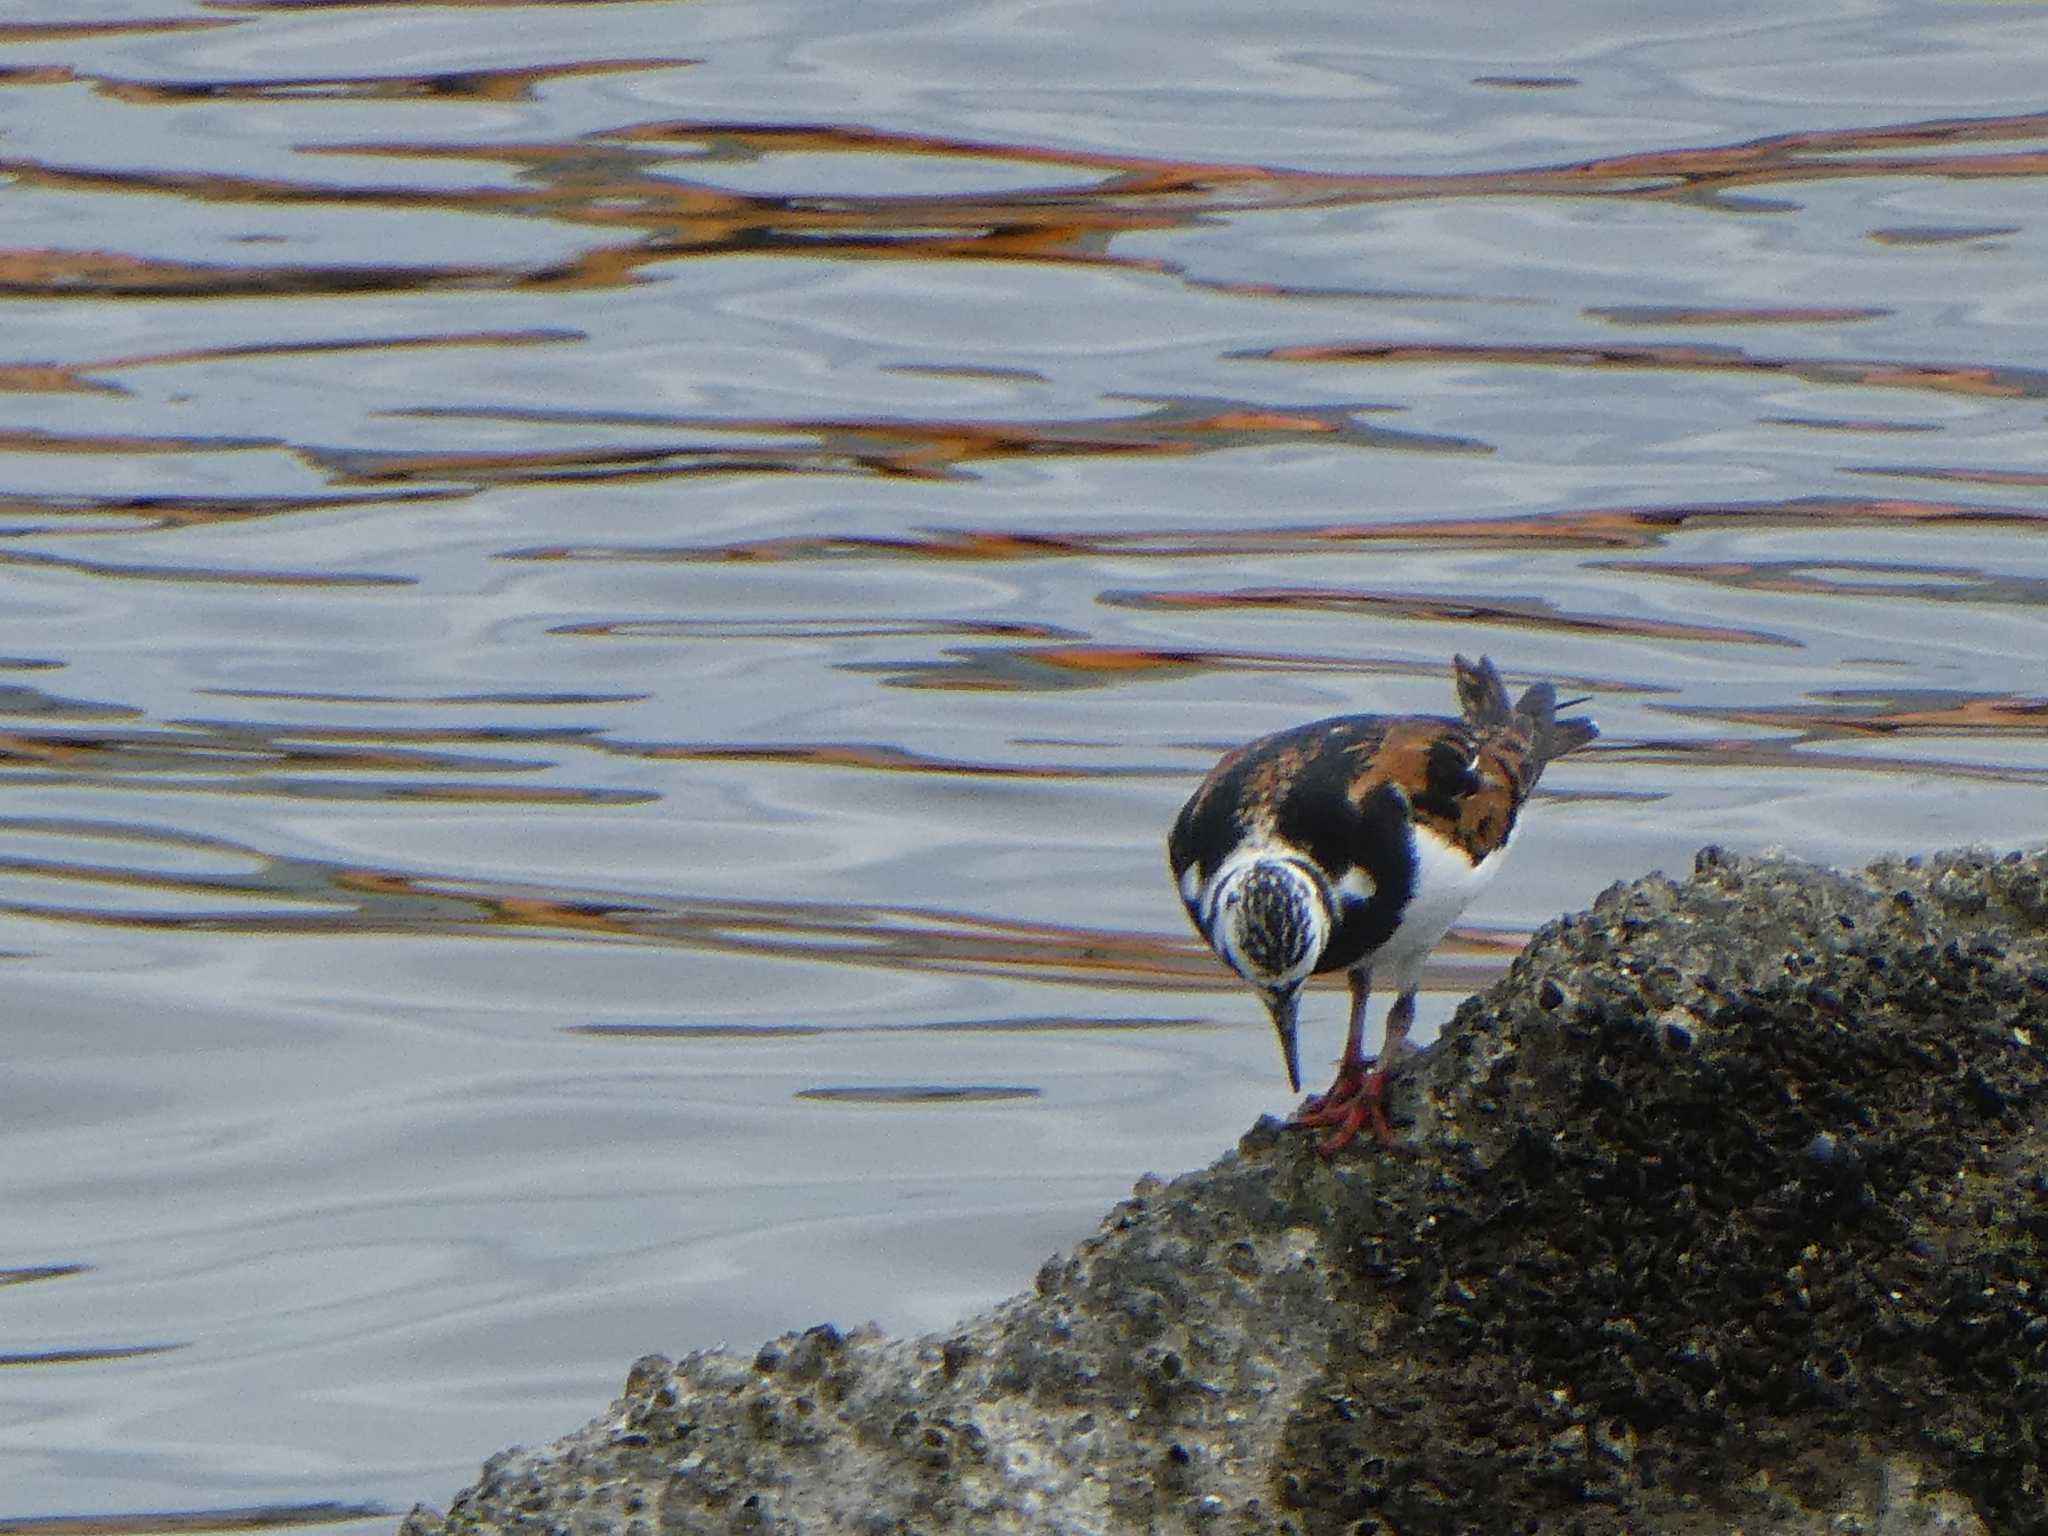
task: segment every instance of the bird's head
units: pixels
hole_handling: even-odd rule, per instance
[[[1332,926],[1330,899],[1323,879],[1296,859],[1264,858],[1244,862],[1222,874],[1213,889],[1205,929],[1214,950],[1261,995],[1274,1024],[1293,1091],[1300,1087],[1296,1034],[1296,1010],[1299,991],[1315,968],[1328,941]]]

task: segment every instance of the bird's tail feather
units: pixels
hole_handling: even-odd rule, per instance
[[[1555,715],[1558,705],[1553,684],[1545,682],[1529,688],[1515,706],[1515,714],[1527,723],[1532,743],[1532,757],[1541,765],[1585,745],[1597,737],[1599,729],[1592,719],[1584,716],[1560,719]]]
[[[1531,740],[1531,755],[1540,773],[1541,765],[1591,742],[1598,734],[1597,724],[1586,716],[1558,719],[1555,687],[1547,682],[1531,686],[1512,706],[1498,670],[1484,655],[1475,663],[1461,656],[1454,657],[1454,671],[1461,710],[1467,722],[1480,729],[1522,723]]]
[[[1504,726],[1512,722],[1513,712],[1503,680],[1490,659],[1482,655],[1476,663],[1461,655],[1454,657],[1455,683],[1462,713],[1467,723],[1479,728]]]

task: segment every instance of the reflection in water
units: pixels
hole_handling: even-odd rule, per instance
[[[534,68],[462,70],[415,76],[316,77],[252,81],[150,82],[98,78],[93,89],[113,99],[137,104],[175,106],[192,102],[281,100],[295,104],[313,101],[381,101],[516,102],[532,100],[537,86],[582,77],[621,74],[682,67],[697,61],[678,59],[600,60]]]
[[[152,1344],[154,1345],[81,1347],[22,1352],[0,1352],[0,1368],[12,1367],[90,1364],[131,1359],[167,1353],[185,1347],[181,1344]]]
[[[104,381],[103,375],[153,368],[172,368],[219,362],[257,362],[365,353],[378,355],[419,349],[516,348],[587,340],[581,333],[556,329],[533,329],[520,331],[471,331],[432,335],[373,335],[354,338],[178,348],[150,353],[111,356],[59,368],[48,365],[0,365],[0,390],[12,393],[92,393],[126,395],[133,391]],[[263,446],[274,439],[201,437],[193,439],[129,439],[135,452],[184,451],[206,452]],[[16,435],[45,452],[89,452],[100,438],[36,431]],[[7,273],[22,271],[20,252],[0,256],[0,292],[8,291]]]
[[[161,905],[60,904],[44,898],[0,900],[0,911],[103,926],[279,935],[564,936],[880,967],[1141,989],[1226,990],[1232,985],[1198,943],[1180,934],[1105,931],[908,906],[711,899],[521,886],[280,856],[227,841],[118,824],[83,821],[0,819],[0,874],[122,892],[133,903],[139,893],[159,892]],[[1441,945],[1426,985],[1479,985],[1503,969],[1525,936],[1464,928]],[[29,849],[76,842],[137,850],[135,863],[93,862]],[[181,868],[167,868],[149,850],[178,852]],[[216,866],[204,874],[187,867],[196,862]]]
[[[412,584],[413,578],[397,575],[205,568],[188,566],[106,562],[44,553],[0,550],[0,566],[38,567],[100,578],[168,583],[232,584],[267,587],[400,587]]]
[[[758,744],[703,744],[615,743],[608,750],[655,761],[666,760],[741,763],[779,763],[818,767],[858,769],[873,772],[999,779],[1048,780],[1160,776],[1161,770],[1119,766],[990,762],[942,757],[878,743],[825,742]]]
[[[250,496],[182,495],[151,493],[127,496],[17,495],[0,497],[0,514],[90,521],[90,533],[178,529],[214,525],[236,525],[274,517],[401,504],[421,505],[458,499],[468,492],[410,490],[383,495]],[[71,531],[55,526],[33,531],[54,533]]]
[[[1120,1033],[1135,1031],[1197,1031],[1214,1027],[1208,1020],[1197,1018],[1046,1016],[1042,1017],[966,1020],[867,1026],[868,1030],[895,1033],[1035,1034],[1092,1031]],[[604,1023],[567,1026],[569,1033],[605,1038],[706,1040],[713,1039],[810,1038],[830,1033],[841,1038],[862,1032],[861,1027],[790,1024],[751,1025],[731,1024]]]
[[[1754,308],[1659,306],[1598,306],[1585,311],[1588,317],[1616,324],[1659,327],[1677,325],[1710,326],[1798,325],[1829,324],[1880,318],[1892,312],[1873,308]]]
[[[1282,588],[1208,592],[1113,592],[1102,594],[1102,601],[1125,606],[1166,609],[1284,608],[1293,611],[1373,614],[1466,623],[1510,625],[1521,630],[1558,629],[1568,631],[1613,632],[1651,639],[1794,646],[1799,642],[1782,635],[1644,616],[1614,616],[1561,612],[1541,597],[1501,598],[1481,601],[1455,594],[1381,593]]]
[[[1257,658],[1188,651],[1171,652],[1124,646],[1063,645],[1036,647],[948,647],[944,659],[919,663],[851,663],[846,670],[884,673],[887,685],[928,689],[1037,692],[1096,687],[1134,679],[1151,680],[1231,667],[1244,668],[1258,665]],[[1295,670],[1289,659],[1274,658],[1274,667]]]
[[[299,799],[332,798],[572,805],[635,804],[653,798],[647,791],[471,782],[467,776],[529,773],[553,766],[552,758],[424,750],[421,743],[472,743],[526,747],[553,744],[591,734],[572,730],[500,728],[385,728],[371,733],[221,722],[187,722],[166,729],[48,729],[0,731],[0,783],[12,768],[18,781],[46,786],[103,784],[146,774],[154,792],[279,795]],[[368,779],[313,776],[343,774],[416,776]],[[367,734],[374,739],[365,746],[347,744]]]
[[[1109,254],[1109,241],[1248,212],[1490,197],[1676,201],[1742,212],[1798,206],[1745,195],[1751,190],[1875,178],[2033,178],[2043,173],[2039,152],[1979,147],[2048,137],[2048,114],[2033,114],[1784,134],[1737,145],[1598,157],[1569,165],[1452,175],[1345,175],[1103,154],[838,127],[683,121],[623,125],[573,144],[359,143],[321,147],[355,159],[489,164],[517,172],[517,187],[347,186],[235,175],[96,169],[13,156],[0,162],[18,186],[38,191],[151,193],[193,201],[283,206],[333,203],[389,211],[419,208],[575,224],[626,236],[566,260],[537,265],[206,266],[88,253],[23,252],[9,284],[18,294],[67,299],[179,292],[301,294],[486,286],[566,288],[626,284],[642,268],[688,256],[739,253],[829,259],[1005,260],[1174,269],[1162,260]],[[718,171],[780,157],[836,156],[1044,167],[1046,182],[1020,191],[901,195],[746,193],[719,185]],[[166,104],[196,99],[345,104],[360,100],[517,99],[554,70],[379,78],[339,77],[155,85],[68,73],[123,101]],[[689,61],[650,59],[580,64],[579,71],[661,71]],[[1278,284],[1237,285],[1238,291],[1288,292]]]
[[[1900,226],[1869,231],[1869,239],[1883,244],[1905,246],[1931,246],[1973,243],[1993,240],[2022,233],[2018,226],[2004,225],[1964,226]]]
[[[1639,763],[1697,767],[1722,766],[1735,768],[1796,770],[1803,774],[1887,773],[1909,781],[1949,780],[2048,788],[2048,766],[2017,766],[1939,758],[1860,757],[1834,752],[1807,751],[1792,743],[1736,738],[1676,741],[1643,740],[1622,750],[1627,760]]]
[[[1593,567],[1705,582],[1728,589],[1816,596],[1873,597],[1942,603],[1975,603],[2041,606],[2048,603],[2048,579],[1944,566],[1910,566],[1897,563],[1831,559],[1804,561],[1698,562],[1592,562]]]
[[[70,21],[0,22],[0,45],[104,38],[135,34],[158,37],[234,26],[230,18],[185,18],[151,17],[131,20],[105,19]],[[40,84],[80,78],[72,70],[32,70],[30,83]]]
[[[2037,470],[2021,470],[1978,468],[1951,468],[1900,466],[1847,466],[1844,472],[1872,476],[1884,476],[2027,488],[2048,487],[2048,472]]]
[[[164,1354],[186,1347],[175,1342],[137,1345],[76,1346],[25,1351],[0,1351],[0,1368],[67,1366],[112,1362]],[[17,1286],[84,1275],[90,1272],[90,1266],[79,1264],[52,1264],[0,1269],[0,1288]],[[0,1520],[0,1530],[6,1530],[13,1522]],[[0,1320],[0,1337],[5,1337],[5,1323]]]
[[[1078,631],[1049,624],[947,619],[885,618],[837,619],[820,617],[793,619],[752,619],[726,618],[617,621],[557,626],[552,633],[628,638],[839,640],[866,638],[911,638],[977,636],[1050,640],[1079,640],[1085,637]]]
[[[1865,735],[1961,735],[1982,733],[2048,735],[2048,699],[1973,695],[1932,691],[1830,690],[1815,694],[1812,705],[1718,708],[1662,706],[1668,713],[1779,728],[1797,727],[1811,738]]]
[[[88,1266],[75,1264],[21,1267],[0,1269],[0,1286],[17,1285],[87,1273]]]
[[[1036,1099],[1042,1091],[1033,1087],[909,1085],[890,1086],[861,1085],[856,1086],[801,1089],[795,1096],[802,1100],[835,1103],[889,1105],[933,1103],[984,1103]]]
[[[1937,423],[1888,420],[1776,416],[1758,417],[1760,424],[1824,432],[1884,434],[1939,432],[1941,428]]]
[[[510,551],[507,559],[643,564],[902,559],[975,562],[1107,557],[1170,560],[1273,554],[1330,554],[1354,546],[1398,544],[1435,549],[1581,549],[1657,547],[1677,533],[1729,527],[1848,529],[1905,525],[2048,526],[2048,508],[1914,500],[1833,496],[1666,507],[1617,507],[1500,517],[1341,523],[1304,527],[1193,529],[1165,531],[1087,531],[1037,536],[989,531],[938,529],[893,537],[821,534],[705,546],[559,546]],[[2009,477],[2001,483],[2029,483]]]
[[[1308,412],[1282,412],[1247,402],[1182,400],[1116,420],[973,421],[802,420],[612,417],[591,413],[411,411],[421,420],[525,421],[538,425],[659,427],[696,435],[770,438],[797,433],[803,442],[689,443],[488,453],[380,454],[307,452],[308,457],[342,483],[402,483],[420,479],[510,484],[657,478],[714,472],[870,474],[917,479],[951,479],[964,465],[1024,458],[1170,456],[1238,450],[1309,439],[1338,446],[1452,453],[1487,452],[1483,442],[1368,425],[1356,419],[1369,405],[1331,405]]]
[[[2048,397],[2048,372],[2031,368],[1959,364],[1923,364],[1888,361],[1842,361],[1789,357],[1754,356],[1736,347],[1678,344],[1628,346],[1377,343],[1281,347],[1240,356],[1303,363],[1437,364],[1463,367],[1476,363],[1570,369],[1677,371],[1692,376],[1723,374],[1783,375],[1816,385],[1916,390],[1930,393],[2009,399]]]

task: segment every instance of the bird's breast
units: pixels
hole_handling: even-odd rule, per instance
[[[1476,861],[1459,845],[1419,823],[1412,831],[1414,873],[1410,894],[1391,931],[1373,959],[1376,967],[1387,968],[1398,990],[1408,990],[1430,951],[1439,943],[1466,908],[1496,876],[1512,839]]]

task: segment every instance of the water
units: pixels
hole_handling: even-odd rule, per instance
[[[933,1328],[1013,1291],[1141,1173],[1198,1167],[1285,1096],[1264,1018],[1185,933],[1160,847],[1175,808],[1220,749],[1338,709],[1445,709],[1454,649],[1593,695],[1602,743],[1551,771],[1516,860],[1435,964],[1423,1039],[1544,919],[1712,840],[1853,864],[1884,850],[2038,841],[2048,783],[2044,400],[2048,395],[2048,15],[2013,5],[1556,7],[1505,32],[1457,11],[817,5],[163,3],[0,20],[0,160],[11,217],[0,261],[0,950],[10,988],[0,1130],[0,1516],[99,1532],[159,1511],[215,1527],[363,1521],[454,1490],[501,1444],[544,1440],[598,1411],[636,1354],[756,1340],[820,1320]],[[1305,1058],[1335,1055],[1341,993],[1306,1006]]]

